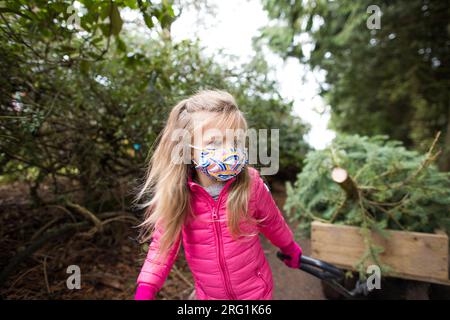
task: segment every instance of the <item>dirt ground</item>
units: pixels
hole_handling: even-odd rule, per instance
[[[17,265],[0,286],[0,298],[5,299],[133,299],[135,288],[135,281],[145,257],[145,246],[140,246],[136,240],[137,231],[130,222],[117,221],[109,224],[100,232],[91,234],[85,230],[78,230],[73,234],[68,234],[48,242]],[[4,270],[13,257],[23,252],[43,235],[47,229],[84,219],[59,206],[33,207],[26,195],[29,191],[23,184],[15,183],[11,185],[0,185],[0,273]],[[268,260],[271,266],[275,285],[273,298],[277,300],[292,299],[296,300],[313,299],[325,299],[320,280],[302,271],[288,268],[276,256],[277,249],[261,235],[261,240]],[[438,286],[392,279],[383,284],[385,289],[377,298],[386,299],[450,299],[450,287]],[[193,289],[193,279],[181,249],[179,256],[162,289],[157,295],[157,299],[188,299]],[[66,284],[68,276],[67,267],[71,265],[78,265],[81,270],[81,289],[69,290]],[[284,183],[277,183],[272,186],[272,193],[278,206],[282,209],[285,199]],[[310,255],[310,243],[308,239],[296,238],[306,255]]]

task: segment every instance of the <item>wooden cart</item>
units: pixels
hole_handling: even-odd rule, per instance
[[[440,284],[450,285],[449,274],[449,242],[447,234],[443,233],[430,234],[426,233],[388,230],[390,237],[386,238],[372,232],[373,241],[386,249],[380,255],[381,262],[393,268],[393,272],[381,276],[395,277]],[[312,225],[311,237],[312,257],[316,258],[348,270],[355,270],[355,265],[365,252],[365,247],[363,238],[358,227],[330,224],[314,221]]]

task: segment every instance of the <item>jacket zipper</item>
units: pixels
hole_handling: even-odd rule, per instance
[[[231,287],[228,271],[225,261],[223,258],[223,246],[220,229],[220,222],[221,221],[217,220],[218,216],[218,207],[220,206],[220,202],[223,195],[228,186],[231,181],[228,182],[223,188],[219,195],[217,202],[208,194],[204,188],[199,185],[200,189],[204,192],[213,203],[213,225],[215,232],[217,241],[217,245],[219,258],[219,266],[225,282],[225,286],[228,297],[232,300],[237,300],[235,295]]]
[[[223,258],[222,247],[223,243],[222,242],[221,233],[219,229],[220,227],[220,221],[216,220],[218,216],[217,215],[217,210],[215,207],[213,217],[214,221],[214,225],[218,241],[219,263],[221,270],[225,280],[225,285],[227,293],[227,294],[232,300],[236,300],[235,294],[234,293],[231,287],[227,268],[225,262]],[[219,198],[217,202],[219,203]]]

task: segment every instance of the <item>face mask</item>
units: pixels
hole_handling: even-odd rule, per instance
[[[199,163],[193,162],[196,164],[195,169],[199,169],[209,177],[218,181],[226,181],[238,175],[248,162],[247,157],[241,148],[200,148],[190,145],[192,147],[201,151]]]

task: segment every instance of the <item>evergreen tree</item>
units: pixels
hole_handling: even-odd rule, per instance
[[[436,132],[441,131],[445,137],[440,142],[444,152],[440,160],[440,168],[446,171],[450,170],[450,11],[450,2],[438,0],[397,0],[393,1],[347,0],[334,1],[328,0],[290,1],[262,0],[264,6],[273,22],[263,29],[258,41],[266,44],[283,57],[295,57],[314,68],[319,68],[326,71],[326,81],[322,85],[322,94],[331,107],[331,123],[333,128],[342,132],[365,135],[384,134],[401,141],[407,146],[425,151]],[[380,29],[369,30],[367,22],[375,13],[369,7],[376,4],[381,11]],[[306,55],[300,37],[306,34],[312,42],[313,48],[310,56]]]

